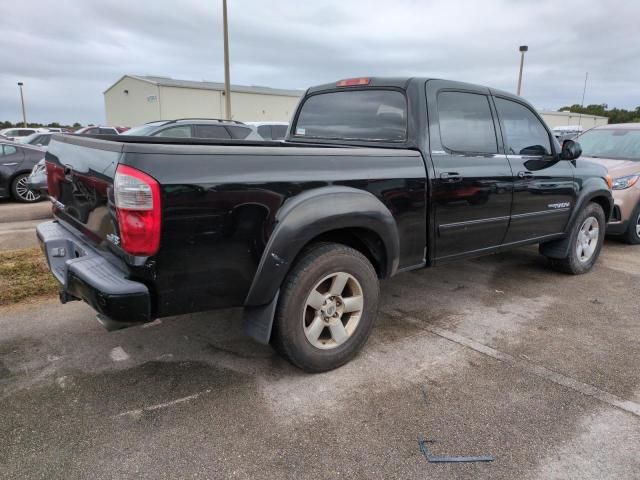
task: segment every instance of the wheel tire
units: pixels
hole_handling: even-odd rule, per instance
[[[379,285],[375,269],[366,257],[358,251],[345,245],[333,243],[315,244],[304,252],[288,274],[281,289],[272,335],[272,343],[278,352],[292,363],[306,372],[315,373],[334,369],[344,364],[354,357],[369,337],[376,317],[379,293]],[[338,309],[343,304],[343,311],[337,320],[332,317],[325,319],[326,312],[308,304],[313,292],[319,293],[328,288],[322,295]],[[340,295],[333,297],[330,291],[336,277],[345,278],[350,277]],[[314,344],[308,337],[312,324],[318,320],[335,323],[321,325]],[[347,313],[347,302],[361,294],[360,313]],[[355,326],[346,336],[334,340],[334,328],[348,333],[351,323],[357,317]],[[341,323],[343,328],[339,329],[337,322]]]
[[[13,180],[11,186],[12,198],[18,202],[27,203],[33,203],[39,201],[41,197],[40,193],[33,191],[28,188],[26,183],[30,174],[24,173],[16,176]]]
[[[605,215],[601,206],[595,203],[589,203],[578,215],[574,222],[569,239],[569,249],[568,256],[562,259],[550,259],[550,264],[555,270],[575,275],[584,274],[591,270],[598,258],[604,241],[606,224]],[[579,256],[579,243],[583,237],[580,236],[581,231],[588,222],[593,222],[594,219],[597,224],[598,231],[593,235],[595,235],[591,240],[597,242],[593,247],[592,253],[586,259]]]
[[[635,209],[629,221],[629,225],[627,230],[623,236],[623,239],[626,243],[635,245],[640,244],[640,203]]]

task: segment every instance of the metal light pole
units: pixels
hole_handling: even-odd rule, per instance
[[[27,124],[26,117],[24,101],[23,92],[23,82],[18,82],[18,84],[20,91],[21,103],[22,107],[23,123],[23,127],[27,129]]]
[[[520,64],[518,81],[517,90],[517,95],[520,96],[521,91],[522,77],[524,61],[524,55],[528,50],[528,46],[524,45],[519,47],[519,51],[521,52],[521,57]]]
[[[223,0],[223,22],[224,44],[224,66],[225,84],[224,88],[225,100],[225,115],[227,120],[231,120],[232,113],[231,112],[231,101],[229,63],[228,29],[227,12],[227,0]]]

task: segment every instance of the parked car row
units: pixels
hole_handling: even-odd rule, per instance
[[[110,135],[151,136],[161,138],[175,138],[179,139],[192,138],[227,140],[252,140],[257,141],[268,140],[279,141],[284,139],[288,128],[288,122],[251,122],[247,123],[217,119],[177,119],[151,122],[131,129],[124,127],[96,126],[85,127],[73,133],[77,135]],[[29,155],[27,160],[20,164],[19,169],[6,174],[6,181],[9,186],[4,191],[0,189],[0,198],[12,197],[15,201],[28,202],[36,202],[47,195],[47,177],[44,159],[44,155],[54,133],[50,131],[37,131],[19,139],[17,149],[23,146],[31,146],[36,147],[35,154]],[[16,190],[11,188],[11,184],[17,177]],[[26,180],[21,176],[31,173]]]
[[[171,138],[194,138],[228,140],[284,140],[289,123],[283,122],[244,122],[220,119],[186,118],[182,119],[153,121],[131,129],[123,134],[131,136],[147,136]]]

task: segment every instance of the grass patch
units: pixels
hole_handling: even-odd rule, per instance
[[[50,272],[43,254],[39,247],[0,252],[0,306],[16,303],[36,297],[51,296],[57,293],[59,284]]]

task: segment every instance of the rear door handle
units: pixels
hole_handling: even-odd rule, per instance
[[[527,171],[522,171],[518,172],[518,177],[522,178],[523,179],[529,179],[533,178],[533,174],[531,172]]]
[[[454,183],[462,181],[462,175],[456,172],[443,172],[445,173],[441,173],[440,178],[445,181],[449,183]]]

